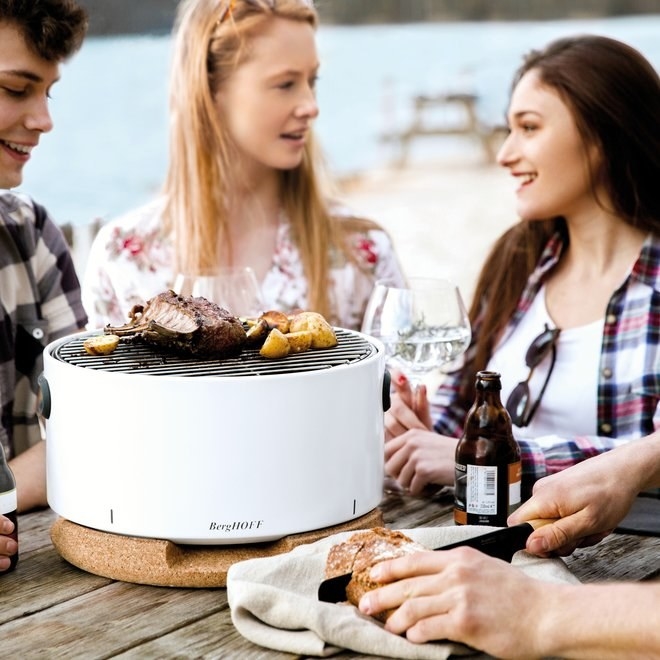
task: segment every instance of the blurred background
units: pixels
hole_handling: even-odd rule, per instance
[[[506,108],[511,77],[524,53],[562,35],[593,32],[621,39],[640,50],[658,69],[660,65],[660,0],[316,0],[322,22],[317,35],[321,66],[318,94],[321,111],[316,128],[330,168],[351,204],[385,224],[400,242],[403,262],[414,262],[418,271],[437,269],[442,246],[461,239],[473,219],[481,221],[478,232],[499,233],[502,225],[515,220],[512,190],[493,158]],[[52,91],[51,109],[56,130],[43,137],[34,158],[26,168],[23,189],[49,208],[58,222],[81,226],[112,218],[156,196],[165,172],[167,153],[167,92],[172,26],[177,0],[80,0],[90,13],[90,34],[79,53],[63,67],[62,78]],[[437,248],[419,258],[419,230],[440,216],[453,220],[440,226]],[[416,120],[420,128],[407,145],[401,139]],[[490,217],[485,227],[483,213]]]

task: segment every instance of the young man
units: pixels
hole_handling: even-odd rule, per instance
[[[74,0],[0,0],[0,307],[0,441],[16,478],[19,512],[46,504],[45,451],[37,416],[38,377],[42,369],[42,352],[47,343],[57,338],[84,328],[87,320],[80,298],[79,283],[65,239],[45,210],[25,195],[7,192],[22,182],[22,172],[42,134],[51,130],[53,126],[48,107],[50,90],[58,79],[60,64],[80,48],[87,26],[87,14]],[[8,568],[10,555],[16,552],[16,543],[6,535],[14,529],[11,522],[0,515],[0,572]]]

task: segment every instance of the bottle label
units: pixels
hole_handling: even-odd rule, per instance
[[[15,512],[17,508],[17,494],[16,489],[13,489],[0,494],[0,514],[3,515],[10,513]]]
[[[520,462],[500,466],[468,465],[456,464],[454,520],[456,524],[468,524],[506,526],[506,519],[521,504],[521,479],[522,471]]]
[[[467,468],[466,510],[468,514],[489,515],[497,515],[497,508],[498,471],[496,466],[486,466],[468,465]]]
[[[519,462],[509,464],[508,474],[509,488],[509,513],[512,513],[520,505],[521,501],[522,463],[520,462]]]

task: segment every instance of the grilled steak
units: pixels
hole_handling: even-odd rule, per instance
[[[217,357],[240,352],[246,340],[246,333],[241,322],[226,310],[202,297],[181,296],[169,290],[152,298],[144,305],[135,305],[129,314],[130,322],[123,326],[114,327],[109,325],[105,327],[105,333],[133,339],[171,350],[179,354],[201,357]]]

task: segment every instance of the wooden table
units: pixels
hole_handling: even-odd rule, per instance
[[[0,656],[10,658],[111,658],[292,658],[296,656],[271,651],[256,646],[241,637],[232,625],[225,589],[198,589],[155,587],[120,582],[87,573],[69,564],[60,557],[50,542],[49,530],[56,517],[55,512],[44,510],[19,517],[20,559],[16,572],[0,576]],[[577,551],[567,562],[572,572],[583,581],[627,579],[634,580],[657,579],[660,574],[660,538],[613,534],[596,547]],[[409,528],[452,524],[451,512],[452,500],[449,492],[440,492],[435,498],[425,499],[388,495],[380,505],[387,525],[393,528]],[[345,652],[340,658],[366,657]]]

